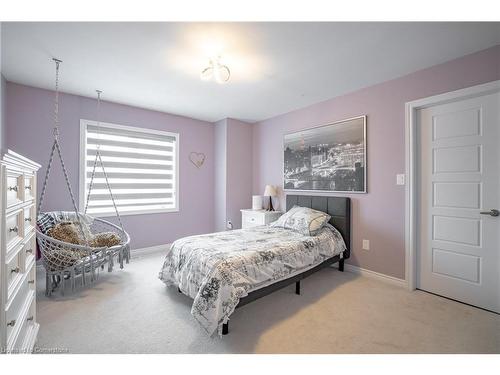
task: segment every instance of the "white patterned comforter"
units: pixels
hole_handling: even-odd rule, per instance
[[[242,297],[255,290],[311,268],[329,258],[343,253],[346,248],[341,235],[333,226],[327,224],[316,236],[306,236],[288,229],[265,226],[187,237],[174,241],[167,255],[158,277],[167,285],[179,287],[182,292],[194,299],[191,313],[210,336],[216,331],[221,334],[222,324],[227,322]]]

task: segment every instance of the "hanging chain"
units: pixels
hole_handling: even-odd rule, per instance
[[[59,138],[59,71],[60,63],[63,61],[58,59],[54,58],[53,59],[53,60],[56,64],[55,85],[54,111],[54,122],[53,135],[56,140],[60,139]]]
[[[59,110],[59,70],[60,64],[62,60],[55,58],[51,59],[54,61],[56,66],[55,79],[55,86],[54,109],[53,119],[54,121],[53,131],[54,141],[57,141],[58,141],[59,137],[59,116],[58,118]],[[55,142],[54,142],[51,151],[42,189],[37,211],[40,212],[45,195],[50,172],[53,160],[55,150],[56,146]]]
[[[101,141],[100,124],[100,116],[101,98],[102,90],[96,90],[97,94],[97,141],[96,154],[91,175],[91,179],[89,184],[89,188],[86,201],[85,209],[84,213],[87,213],[89,203],[95,175],[96,167],[99,162],[110,196],[121,230],[124,231],[124,229],[119,212],[118,208],[115,201],[109,181],[100,152]]]
[[[56,143],[54,141],[53,143],[49,159],[42,188],[40,198],[37,209],[37,213],[41,212],[41,208],[43,203],[46,192],[47,185],[51,169],[54,156],[54,152],[56,147]]]
[[[107,174],[105,169],[104,166],[100,153],[99,154],[99,158],[102,168],[108,190],[109,191],[112,202],[120,227],[123,232],[125,231],[121,219],[118,208],[115,201],[112,191]]]
[[[78,221],[80,231],[83,236],[86,245],[88,246],[89,242],[83,227],[71,186],[69,177],[62,155],[59,142],[59,69],[61,60],[54,58],[53,59],[56,65],[55,93],[54,104],[54,126],[53,130],[54,140],[49,159],[41,194],[40,200],[38,206],[38,212],[41,209],[45,194],[54,156],[54,151],[57,151],[57,154],[60,160],[66,184],[69,192],[73,207],[74,212],[76,216],[76,220]]]
[[[97,153],[99,153],[101,145],[101,141],[100,124],[101,103],[101,97],[102,91],[100,90],[96,90],[97,94],[97,137],[98,141],[97,148]]]

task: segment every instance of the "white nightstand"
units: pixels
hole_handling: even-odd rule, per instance
[[[256,210],[248,209],[242,209],[242,228],[248,228],[272,223],[280,217],[285,212],[277,211]]]

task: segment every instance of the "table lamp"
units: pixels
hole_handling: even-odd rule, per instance
[[[269,205],[267,211],[274,211],[273,205],[272,202],[272,197],[277,196],[277,193],[275,187],[271,185],[266,185],[264,193],[264,196],[269,196]]]

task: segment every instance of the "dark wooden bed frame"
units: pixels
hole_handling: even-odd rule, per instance
[[[329,223],[333,225],[342,235],[346,246],[342,260],[339,255],[328,259],[316,266],[306,271],[249,293],[248,295],[240,299],[237,309],[253,301],[272,293],[289,285],[295,283],[295,293],[300,296],[300,281],[314,273],[322,269],[338,262],[340,271],[344,271],[344,260],[350,257],[351,241],[350,242],[351,232],[350,228],[351,216],[351,203],[350,198],[346,197],[312,196],[308,195],[286,195],[286,211],[290,210],[294,205],[311,208],[328,213],[331,217]],[[226,336],[229,332],[229,325],[225,322],[222,329],[222,334]]]

